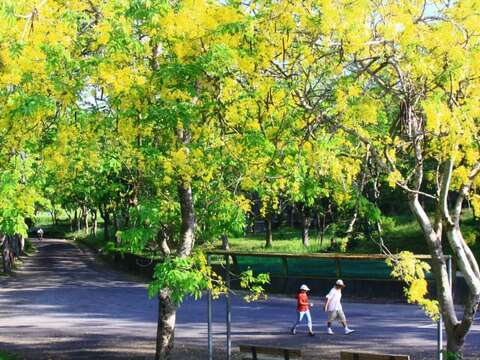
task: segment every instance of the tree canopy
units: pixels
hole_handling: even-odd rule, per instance
[[[8,235],[25,234],[25,218],[32,216],[36,205],[43,203],[62,208],[87,222],[89,213],[103,216],[106,237],[118,250],[142,252],[171,259],[160,266],[151,292],[160,294],[163,317],[156,357],[168,358],[173,341],[172,324],[178,299],[184,297],[163,276],[169,267],[206,268],[201,256],[191,258],[196,243],[207,243],[220,236],[243,232],[256,198],[261,202],[260,212],[268,223],[284,201],[300,208],[304,218],[304,232],[310,224],[311,211],[323,211],[326,202],[357,212],[364,204],[365,182],[373,181],[376,194],[380,183],[401,189],[424,234],[434,261],[432,266],[448,336],[448,351],[460,352],[480,299],[480,268],[461,231],[460,224],[464,201],[469,200],[478,214],[480,210],[479,179],[479,117],[480,77],[479,16],[476,1],[412,0],[390,1],[362,0],[250,1],[78,0],[0,0],[0,165],[2,172],[0,179],[0,233]],[[461,319],[454,312],[444,257],[446,246],[452,252],[468,284],[469,298]],[[213,283],[196,277],[193,269],[184,291],[196,293]],[[378,209],[368,212],[380,228]],[[116,229],[109,235],[109,225]]]

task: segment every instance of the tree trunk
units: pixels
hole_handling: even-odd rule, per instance
[[[176,307],[171,298],[169,289],[162,289],[159,295],[159,312],[157,329],[156,350],[155,360],[164,360],[171,359],[171,351],[173,347],[176,313]],[[195,240],[195,214],[192,190],[191,185],[187,182],[180,182],[177,187],[180,202],[181,216],[181,227],[180,242],[177,254],[181,257],[186,257],[191,255]]]
[[[2,250],[3,272],[6,273],[11,273],[13,266],[13,253],[11,244],[11,240],[9,236],[2,235]]]
[[[20,250],[20,254],[23,255],[25,254],[25,238],[23,236],[19,236]]]
[[[456,339],[455,332],[447,331],[446,330],[447,336],[447,351],[448,353],[457,354],[462,354],[463,350],[464,342],[464,338],[460,339]],[[456,356],[458,357],[454,357],[454,359],[460,359],[462,358],[460,357]],[[444,355],[443,359],[450,359]]]
[[[447,333],[454,333],[447,337],[447,350],[451,352],[456,352],[462,354],[465,338],[474,322],[476,313],[480,302],[480,272],[478,264],[471,250],[465,242],[460,229],[459,220],[460,213],[454,226],[449,226],[445,224],[446,233],[451,247],[453,251],[458,267],[462,273],[469,290],[466,301],[464,306],[463,317],[461,321],[450,325],[453,327],[449,330],[446,323]]]
[[[250,220],[251,228],[251,232],[252,234],[256,234],[256,218],[255,213],[251,215]]]
[[[170,296],[170,292],[168,289],[164,289],[159,293],[158,302],[159,300],[157,333],[156,342],[156,349],[155,360],[171,360],[171,353],[174,343],[174,336],[176,316],[176,307]]]
[[[362,170],[360,180],[358,186],[358,192],[357,199],[355,207],[354,212],[350,221],[346,233],[348,237],[353,234],[355,224],[358,218],[359,203],[367,181],[368,165],[370,157],[370,145],[367,145],[367,149],[364,161],[362,165]]]
[[[88,234],[89,230],[88,212],[88,209],[85,207],[83,207],[82,212],[82,220],[85,232]]]
[[[458,266],[461,271],[472,294],[480,296],[480,269],[473,253],[464,240],[459,225],[450,227],[447,225],[445,226],[447,237],[451,247],[455,253]]]
[[[16,258],[20,257],[22,254],[21,243],[20,238],[21,240],[21,236],[19,234],[15,234],[15,235],[11,237],[11,242],[13,257]]]
[[[222,250],[229,250],[229,245],[228,236],[224,234],[222,236],[221,234],[222,246]]]
[[[53,224],[56,225],[57,225],[57,221],[56,210],[54,209],[53,208],[50,212]]]
[[[338,251],[338,245],[337,240],[335,236],[335,233],[332,237],[330,245],[330,249],[333,251]]]
[[[316,221],[317,236],[317,240],[322,240],[323,242],[323,239],[321,239],[322,231],[324,225],[322,221],[323,215],[324,214],[317,210],[315,213]]]
[[[302,243],[304,247],[308,247],[309,245],[309,229],[312,221],[309,210],[306,208],[302,206],[302,212],[301,210],[302,220]]]
[[[356,224],[358,214],[357,213],[356,209],[349,223],[346,233],[349,235],[353,233],[355,222]]]
[[[110,223],[110,214],[106,209],[103,211],[101,210],[101,206],[100,208],[100,214],[103,220],[104,236],[104,242],[107,243],[110,239],[109,229]]]
[[[73,232],[73,224],[72,220],[73,222],[70,212],[67,210],[65,210],[66,215],[67,215],[69,226],[70,233],[71,232]]]
[[[409,204],[421,227],[427,242],[432,259],[432,270],[435,280],[437,295],[447,335],[447,350],[457,354],[461,354],[466,335],[472,324],[476,309],[472,312],[472,308],[479,305],[472,305],[469,310],[465,305],[463,322],[458,320],[455,310],[451,287],[449,281],[446,263],[442,247],[441,235],[443,231],[435,231],[427,214],[418,200],[418,196],[412,195]],[[447,227],[446,231],[449,238],[452,236],[452,230]]]
[[[384,243],[383,234],[383,229],[380,222],[378,221],[377,220],[376,225],[378,234],[379,244],[379,253],[384,253],[386,248]]]
[[[187,183],[179,183],[178,188],[178,192],[180,201],[181,211],[181,229],[180,244],[178,254],[179,256],[184,257],[191,255],[195,240],[195,214],[192,191],[191,185]]]
[[[167,238],[164,237],[161,242],[161,250],[163,254],[167,256],[171,254],[171,251],[168,244]]]
[[[159,307],[156,348],[155,360],[164,360],[171,359],[171,351],[173,347],[176,315],[176,307],[170,296],[170,289],[162,289],[159,294]],[[181,227],[180,240],[177,252],[178,257],[186,257],[191,255],[195,241],[195,225],[196,227],[195,213],[192,189],[190,182],[181,179],[177,185],[178,196],[180,204],[181,216]],[[190,142],[190,136],[188,132],[181,128],[176,128],[176,135],[179,141],[186,145]],[[187,153],[189,151],[185,146]]]
[[[94,209],[92,211],[92,232],[95,237],[96,237],[97,233],[98,225],[97,215],[97,211],[98,210]]]
[[[326,215],[324,212],[322,215],[318,214],[318,225],[319,231],[318,229],[320,240],[320,246],[322,249],[324,240],[325,235]]]
[[[130,206],[127,202],[125,209],[124,210],[124,228],[129,228],[130,226],[130,216],[129,212]]]
[[[265,247],[267,248],[271,248],[273,245],[272,224],[272,217],[271,215],[267,215],[265,219],[266,231],[266,240]]]
[[[157,243],[159,243],[161,252],[164,256],[168,256],[172,253],[171,252],[168,242],[169,238],[169,235],[168,230],[166,226],[162,226],[161,230],[157,233]]]
[[[294,221],[294,216],[295,206],[291,205],[293,206],[290,206],[289,217],[289,225],[292,229],[293,228],[295,224]]]
[[[79,231],[81,230],[81,222],[80,215],[78,209],[75,209],[75,212],[74,217],[76,221],[76,230]]]
[[[121,245],[121,239],[119,235],[118,236],[119,224],[119,219],[117,213],[115,212],[113,216],[113,222],[115,242],[116,248],[119,248]]]

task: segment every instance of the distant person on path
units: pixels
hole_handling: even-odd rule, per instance
[[[306,316],[310,336],[314,336],[312,328],[312,321],[310,312],[310,308],[314,305],[311,303],[309,303],[307,292],[311,290],[304,283],[300,288],[300,289],[296,297],[297,299],[297,321],[291,329],[291,332],[294,336],[296,333],[296,328],[302,321],[304,316]]]
[[[37,231],[37,236],[38,240],[43,240],[44,230],[41,228],[40,227]]]
[[[324,308],[327,313],[328,317],[327,326],[327,334],[333,335],[334,333],[331,327],[333,321],[337,320],[341,323],[344,328],[344,334],[350,334],[355,331],[348,328],[347,321],[341,304],[342,290],[345,286],[344,282],[340,279],[336,281],[335,285],[326,296],[326,302]]]

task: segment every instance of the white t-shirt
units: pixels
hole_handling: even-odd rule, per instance
[[[334,286],[326,296],[329,300],[327,308],[327,311],[333,311],[342,310],[341,300],[342,294],[340,289],[337,290]]]

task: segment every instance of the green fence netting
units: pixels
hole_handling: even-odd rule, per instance
[[[270,273],[271,275],[275,275],[280,276],[285,274],[283,263],[283,258],[279,257],[269,257],[247,256],[234,256],[234,262],[236,265],[238,272],[242,272],[248,269],[252,269],[256,273]]]
[[[337,277],[337,265],[335,260],[331,259],[312,259],[292,258],[288,258],[287,262],[288,266],[288,275],[296,277],[313,277],[332,278]]]
[[[377,280],[385,280],[392,279],[390,275],[392,269],[386,264],[384,259],[358,259],[338,258],[334,257],[330,258],[316,258],[281,256],[265,256],[231,255],[233,258],[235,270],[241,272],[250,269],[257,273],[268,273],[272,276],[303,277],[312,278],[335,278],[354,279]],[[427,278],[430,278],[430,274],[427,274]]]
[[[340,260],[341,273],[340,277],[346,278],[375,279],[387,279],[391,278],[390,275],[392,269],[386,264],[384,260],[374,260],[364,261],[360,260],[356,261],[346,260]]]

